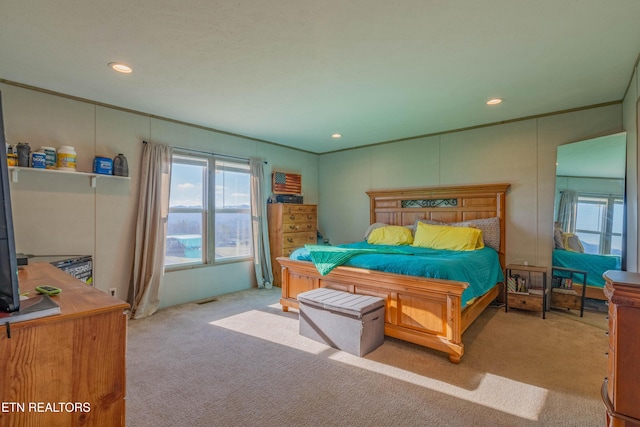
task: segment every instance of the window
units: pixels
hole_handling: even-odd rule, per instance
[[[172,161],[169,214],[167,228],[165,267],[172,268],[194,265],[200,265],[245,258],[252,256],[252,236],[250,182],[250,172],[248,163],[225,160],[208,156],[198,156],[182,154],[174,154]]]
[[[207,184],[208,168],[208,159],[190,156],[174,155],[172,159],[171,179],[165,257],[165,266],[169,267],[178,265],[193,264],[202,264],[206,262],[208,212],[207,199],[208,188]]]
[[[215,251],[215,260],[222,260],[237,257],[247,257],[252,255],[252,233],[251,212],[250,179],[249,165],[226,161],[216,160],[215,165]]]
[[[586,253],[599,254],[611,254],[620,255],[622,250],[623,201],[621,198],[605,196],[593,196],[579,195],[576,216],[576,234],[580,239],[584,247]]]

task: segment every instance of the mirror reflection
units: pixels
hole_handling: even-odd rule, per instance
[[[582,271],[587,273],[587,286],[599,288],[591,291],[587,288],[587,297],[600,299],[604,298],[601,289],[605,285],[601,275],[607,270],[620,270],[622,265],[624,234],[624,205],[626,150],[626,133],[615,134],[559,146],[557,151],[555,207],[554,212],[554,237],[553,268]],[[554,276],[561,276],[560,272],[554,271]],[[564,287],[563,282],[553,285]]]

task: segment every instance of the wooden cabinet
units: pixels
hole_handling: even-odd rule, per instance
[[[51,285],[61,288],[63,292],[52,298],[60,305],[60,314],[27,321],[0,326],[0,402],[4,406],[0,412],[0,426],[125,426],[125,363],[128,304],[88,285],[47,263],[35,263],[19,270],[21,292],[35,293],[34,288],[39,285]]]
[[[620,271],[606,271],[604,277],[606,282],[604,292],[609,304],[609,325],[608,336],[609,342],[607,378],[602,387],[602,397],[607,409],[607,426],[640,427],[640,406],[638,400],[640,393],[640,364],[638,360],[640,353],[640,273],[632,273]]]
[[[317,205],[303,204],[273,203],[268,205],[269,238],[272,266],[275,286],[281,286],[281,267],[276,258],[282,256],[288,256],[296,249],[302,247],[306,244],[317,244]]]

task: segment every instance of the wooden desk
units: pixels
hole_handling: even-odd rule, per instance
[[[125,426],[125,362],[127,317],[125,311],[129,308],[128,304],[92,287],[46,263],[35,263],[19,270],[20,290],[34,296],[37,285],[52,285],[62,289],[62,293],[52,298],[61,306],[59,315],[10,324],[10,339],[5,324],[0,326],[0,426],[73,426]]]

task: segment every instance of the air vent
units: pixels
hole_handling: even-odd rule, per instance
[[[205,299],[195,302],[197,303],[195,304],[202,305],[217,301],[217,299],[215,298],[207,298],[209,299]]]

